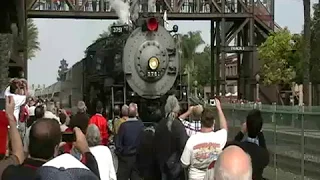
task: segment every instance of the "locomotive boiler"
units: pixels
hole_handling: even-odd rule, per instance
[[[176,40],[178,27],[174,26],[173,30],[167,30],[163,25],[163,18],[151,16],[145,16],[138,19],[133,27],[126,25],[122,25],[112,26],[110,30],[112,34],[105,38],[103,38],[89,46],[86,53],[86,57],[83,61],[83,83],[84,99],[89,106],[89,110],[93,112],[95,108],[95,104],[97,100],[102,100],[110,111],[116,105],[122,105],[126,103],[134,102],[139,105],[139,114],[142,120],[149,121],[149,115],[157,109],[162,109],[168,94],[175,94],[183,104],[187,103],[186,87],[182,82],[182,74],[180,68],[180,57],[178,45]]]

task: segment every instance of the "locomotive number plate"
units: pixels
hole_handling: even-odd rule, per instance
[[[112,26],[111,29],[111,33],[114,34],[120,34],[128,32],[129,28],[127,25],[122,25],[124,26]]]
[[[160,72],[147,72],[147,77],[156,77],[160,76]]]

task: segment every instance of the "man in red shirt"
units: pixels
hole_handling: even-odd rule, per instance
[[[98,101],[96,107],[96,114],[90,118],[92,119],[89,120],[89,124],[94,124],[99,128],[101,136],[102,141],[101,144],[103,145],[107,145],[108,143],[109,134],[108,133],[108,123],[107,119],[102,116],[103,109],[103,105],[102,102]]]
[[[1,159],[5,156],[7,148],[8,131],[8,124],[9,126],[8,120],[6,116],[6,115],[5,111],[1,109],[0,112],[0,155]]]

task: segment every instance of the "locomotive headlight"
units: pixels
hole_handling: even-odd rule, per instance
[[[151,59],[150,57],[148,64],[149,64],[149,68],[152,70],[156,70],[159,66],[159,61],[156,57],[152,57]]]

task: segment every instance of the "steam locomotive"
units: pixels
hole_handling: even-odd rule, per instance
[[[176,32],[178,31],[178,27],[174,26],[172,30],[168,31],[164,26],[164,20],[160,17],[150,16],[146,15],[139,18],[131,28],[129,25],[111,26],[111,36],[102,39],[94,43],[87,48],[86,58],[83,61],[83,98],[89,106],[89,111],[94,111],[96,100],[102,100],[112,113],[112,108],[116,105],[122,105],[126,103],[135,102],[140,106],[138,110],[144,110],[138,113],[142,119],[148,119],[151,113],[158,109],[162,109],[166,99],[169,94],[175,94],[185,106],[187,102],[187,95],[186,86],[182,83],[183,75],[180,68],[180,58]]]
[[[187,102],[187,89],[183,82],[184,75],[181,73],[179,47],[177,40],[177,36],[178,26],[175,25],[171,31],[167,30],[164,26],[164,20],[160,17],[150,16],[140,16],[133,26],[126,25],[115,25],[111,27],[111,35],[105,38],[99,40],[89,46],[86,51],[86,57],[72,68],[72,77],[70,80],[73,89],[80,88],[74,84],[81,84],[83,98],[88,106],[89,113],[94,113],[96,101],[99,100],[105,103],[105,105],[112,113],[112,108],[116,105],[120,105],[136,102],[139,106],[139,115],[142,120],[149,121],[150,116],[155,110],[163,108],[168,94],[175,94],[182,104],[182,106],[186,106]],[[76,93],[70,93],[74,96]],[[70,84],[66,86],[70,88]]]

